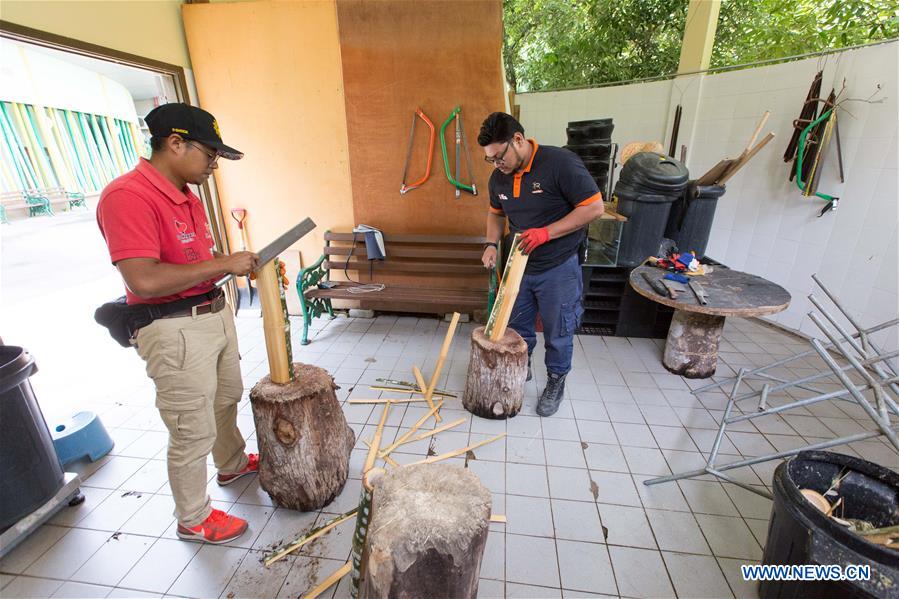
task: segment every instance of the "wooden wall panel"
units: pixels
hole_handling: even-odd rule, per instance
[[[450,234],[483,235],[487,208],[486,182],[492,169],[485,161],[476,140],[481,121],[490,113],[505,108],[501,66],[502,8],[501,0],[430,0],[413,2],[402,0],[337,0],[337,6],[347,118],[354,221],[381,228],[387,234]],[[421,107],[438,128],[456,105],[462,106],[462,117],[479,195],[474,197],[465,191],[457,201],[452,184],[446,179],[438,140],[435,149],[431,178],[423,187],[401,196],[399,192],[414,109]],[[428,127],[420,120],[416,129],[416,142],[408,181],[413,181],[425,172]],[[447,133],[448,155],[454,169],[454,140],[450,126]],[[462,172],[467,173],[463,159]],[[468,184],[467,174],[461,180]]]
[[[325,229],[349,230],[353,224],[343,88],[334,0],[299,2],[257,2],[193,4],[183,6],[183,18],[201,106],[218,117],[225,142],[245,152],[245,158],[236,162],[220,160],[215,176],[232,248],[240,248],[240,235],[228,212],[233,207],[247,207],[251,247],[257,250],[304,217],[310,216],[319,226],[293,247],[300,250],[306,266],[321,256]],[[288,250],[283,257],[289,264],[291,281],[296,276],[297,252]],[[295,291],[287,294],[293,312],[298,304]]]

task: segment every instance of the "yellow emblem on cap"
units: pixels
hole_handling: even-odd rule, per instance
[[[176,128],[173,127],[171,130],[174,133],[178,133],[186,135],[190,134],[189,133],[189,131],[184,129]]]
[[[217,122],[217,120],[213,120],[212,125],[219,139],[223,138],[222,137],[219,126]]]

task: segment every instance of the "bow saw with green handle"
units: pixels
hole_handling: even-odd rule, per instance
[[[470,155],[465,141],[464,130],[461,126],[461,107],[457,106],[440,128],[440,140],[446,176],[456,189],[467,191],[473,195],[477,195],[477,188],[473,181],[470,186],[462,183],[453,177],[450,170],[445,138],[445,131],[449,124],[455,119],[459,119],[459,125],[457,128],[456,145],[457,159],[459,151],[464,151],[469,173],[469,177],[473,178],[473,174]]]

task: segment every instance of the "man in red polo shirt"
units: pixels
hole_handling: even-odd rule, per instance
[[[245,442],[236,424],[237,406],[243,392],[235,327],[221,291],[212,284],[222,274],[246,275],[256,266],[257,255],[242,251],[227,255],[216,253],[203,205],[186,184],[201,185],[212,173],[220,156],[235,161],[244,155],[223,144],[217,122],[209,112],[177,102],[156,107],[145,119],[151,133],[152,158],[142,159],[134,170],[114,180],[103,190],[97,210],[97,220],[113,261],[124,279],[128,305],[147,305],[155,320],[138,330],[131,339],[156,386],[156,405],[169,432],[167,463],[178,523],[177,534],[181,539],[224,543],[239,537],[247,528],[246,521],[212,508],[207,490],[206,460],[211,450],[221,486],[258,471],[258,455],[245,453]]]

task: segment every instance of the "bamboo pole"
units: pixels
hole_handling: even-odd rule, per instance
[[[330,576],[304,596],[304,599],[315,599],[325,591],[332,586],[344,576],[350,572],[352,568],[351,562],[347,562],[343,566],[333,573]]]
[[[356,515],[358,507],[353,509],[331,520],[322,526],[312,530],[289,545],[270,556],[264,560],[264,565],[268,566],[303,546],[325,534],[338,525],[348,520]]]
[[[398,467],[401,465],[388,455],[387,456],[383,456],[383,460],[389,464],[394,467]],[[370,449],[374,446],[368,439],[363,439],[363,443]]]
[[[273,260],[257,271],[257,286],[260,298],[266,347],[271,378],[274,383],[285,384],[292,380],[292,365],[289,361],[285,335],[285,327],[289,326],[285,321],[281,301],[281,281],[275,269],[275,264]]]
[[[431,385],[426,385],[423,375],[417,365],[413,365],[413,374],[419,387],[424,393],[424,400],[428,403],[429,407],[433,409],[435,404],[432,399],[433,390],[432,390]],[[439,412],[435,412],[435,420],[440,423],[441,419]],[[443,367],[441,363],[439,367]],[[431,381],[435,384],[437,382]]]
[[[440,433],[455,427],[467,421],[464,417],[451,423],[446,424],[443,426],[417,436],[408,442],[414,442],[422,440],[429,437]]]
[[[761,139],[756,146],[752,148],[749,152],[733,165],[728,170],[720,179],[718,183],[719,185],[723,185],[747,163],[769,142],[776,136],[773,132],[769,132],[766,136]]]

